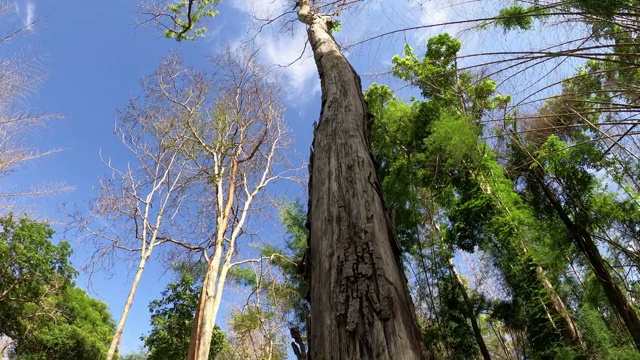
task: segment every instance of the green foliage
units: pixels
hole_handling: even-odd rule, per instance
[[[119,358],[121,360],[147,360],[148,358],[148,353],[144,351],[138,351],[140,352],[132,353],[128,354]]]
[[[499,15],[500,16],[496,21],[496,25],[504,28],[505,32],[515,29],[529,30],[532,28],[533,20],[531,9],[521,6],[517,4],[513,4],[512,6],[505,8],[501,9]]]
[[[611,18],[615,15],[628,9],[636,4],[634,0],[609,0],[605,1],[591,0],[569,0],[566,5],[578,7],[588,13],[598,15],[607,18]]]
[[[196,26],[201,22],[203,18],[214,18],[219,11],[213,10],[220,0],[200,0],[198,1],[182,1],[172,4],[167,5],[168,14],[173,22],[172,27],[165,30],[165,37],[169,39],[175,39],[176,41],[189,40],[204,36],[207,32],[207,28],[203,26]]]
[[[230,324],[231,337],[230,341],[233,351],[229,349],[225,350],[223,356],[230,359],[286,359],[288,338],[290,331],[301,335],[292,339],[296,345],[306,341],[308,315],[307,284],[304,273],[307,266],[306,253],[308,245],[308,231],[305,225],[307,218],[306,213],[299,202],[283,203],[280,208],[280,219],[286,232],[284,248],[267,245],[260,248],[262,257],[269,259],[270,267],[261,267],[262,272],[246,267],[230,269],[229,278],[238,284],[251,289],[251,296],[241,311],[234,312]]]
[[[490,314],[491,324],[498,322],[514,339],[514,351],[535,359],[556,358],[568,359],[584,356],[584,350],[575,347],[563,337],[565,323],[558,313],[550,313],[551,296],[561,289],[550,291],[544,284],[560,284],[566,268],[565,258],[576,254],[570,238],[557,218],[540,216],[536,202],[545,197],[522,194],[514,182],[487,143],[481,139],[484,130],[480,121],[486,112],[506,106],[511,100],[510,96],[495,95],[496,85],[492,80],[458,71],[455,58],[462,45],[456,40],[445,34],[430,39],[424,59],[420,60],[409,47],[405,47],[404,57],[394,56],[394,75],[419,87],[426,100],[406,103],[395,98],[388,88],[375,84],[364,94],[374,119],[371,132],[372,146],[389,206],[404,248],[421,267],[416,277],[429,294],[432,286],[437,286],[437,294],[423,300],[432,303],[424,333],[427,346],[447,357],[472,358],[474,340],[467,322],[469,318],[461,298],[447,273],[447,261],[456,249],[471,252],[479,250],[488,255],[504,284],[507,298],[500,301],[486,301],[475,295],[472,302]],[[599,169],[594,147],[567,150],[567,144],[558,138],[538,150],[537,155],[549,169],[567,176],[566,182],[588,195],[595,176],[584,169]],[[547,104],[549,110],[567,117],[559,120],[570,125],[576,121],[556,109],[575,107],[582,100],[574,96],[562,98]],[[578,81],[563,86],[568,93],[576,93],[586,83]],[[426,226],[432,227],[435,222],[444,230],[421,230]],[[577,139],[571,131],[566,132],[570,139]],[[460,354],[460,348],[469,349],[469,353]]]
[[[477,140],[478,135],[477,128],[471,124],[470,120],[463,116],[445,113],[442,113],[440,118],[432,124],[432,131],[429,137],[425,139],[425,151],[430,155],[426,159],[426,164],[435,164],[442,169],[452,169],[460,165],[465,164],[469,166],[473,166],[479,162],[482,156],[482,149]],[[437,169],[433,169],[433,176],[438,176]]]
[[[91,298],[82,290],[75,287],[72,281],[76,273],[67,260],[71,253],[69,243],[61,242],[57,245],[52,244],[50,240],[53,232],[48,225],[34,221],[25,217],[16,221],[12,214],[0,219],[0,295],[0,335],[9,336],[14,340],[13,358],[23,360],[58,359],[62,360],[71,359],[100,359],[105,357],[115,326],[105,303]]]
[[[461,47],[460,41],[445,33],[430,38],[427,44],[427,51],[424,59],[420,61],[409,46],[405,44],[404,57],[394,56],[392,60],[394,76],[412,83],[420,88],[424,97],[428,99],[433,99],[447,103],[453,100],[457,95],[455,91],[457,73],[456,56]]]
[[[283,360],[287,359],[286,340],[278,333],[277,324],[273,324],[277,314],[269,311],[264,311],[260,306],[248,306],[241,312],[235,312],[232,316],[229,324],[230,330],[234,335],[231,341],[232,351],[227,350],[224,354],[226,359],[235,360],[242,360],[246,359],[257,360]]]
[[[192,273],[200,273],[198,263],[194,266],[183,264],[176,268],[179,273],[179,280],[168,284],[162,294],[162,298],[151,302],[148,307],[151,314],[151,330],[149,335],[141,338],[149,352],[147,360],[181,360],[187,357],[195,313],[199,302],[200,287],[196,285],[196,280]],[[226,335],[216,326],[213,335],[209,359],[213,360],[222,350],[226,343]],[[188,270],[196,267],[196,270]]]
[[[329,33],[332,35],[342,30],[342,26],[340,22],[338,20],[334,20],[331,24],[331,26],[329,30]]]
[[[5,303],[6,300],[11,299],[13,304],[20,300],[28,301],[38,297],[43,293],[49,290],[47,286],[61,286],[69,283],[75,275],[75,270],[67,263],[71,252],[68,242],[60,242],[57,246],[51,243],[50,239],[53,234],[53,230],[45,224],[36,222],[25,217],[16,221],[11,214],[0,219],[0,295],[0,303]],[[1,328],[0,332],[10,333]],[[1,323],[11,323],[9,321]]]
[[[276,266],[282,273],[283,279],[274,279],[265,283],[265,287],[268,291],[270,301],[280,307],[283,312],[291,315],[290,325],[296,327],[302,332],[306,331],[307,325],[308,303],[306,299],[308,289],[308,285],[304,277],[306,256],[308,245],[308,230],[306,226],[307,215],[299,201],[282,204],[280,211],[280,219],[286,232],[284,249],[273,248],[269,251],[263,248],[263,256],[270,256],[272,264]]]
[[[69,359],[92,360],[105,358],[113,333],[115,325],[105,303],[91,298],[82,289],[68,287],[64,293],[56,299],[55,308],[35,323],[31,318],[29,334],[24,340],[17,339],[15,360],[65,360]]]
[[[427,327],[423,332],[423,339],[426,344],[431,344],[442,343],[447,350],[446,359],[457,359],[461,360],[477,358],[478,352],[478,345],[469,326],[464,301],[461,296],[457,284],[452,276],[449,273],[448,276],[441,277],[438,282],[438,288],[440,305],[438,309],[437,318],[440,326],[435,326]]]

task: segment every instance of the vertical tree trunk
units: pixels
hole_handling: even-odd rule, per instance
[[[217,291],[217,281],[222,257],[223,247],[222,241],[220,241],[215,250],[213,256],[208,263],[207,269],[203,283],[197,310],[196,311],[191,340],[187,360],[204,360],[208,359],[213,331],[215,326],[217,311],[216,298],[221,296]]]
[[[467,317],[470,319],[474,336],[479,347],[484,360],[491,360],[490,354],[482,336],[481,330],[477,322],[476,315],[466,289],[466,288],[462,279],[456,270],[453,262],[453,258],[449,259],[450,268],[456,280],[456,283],[463,297],[465,304],[467,313]]]
[[[637,314],[610,274],[597,246],[586,228],[580,224],[576,223],[569,217],[555,193],[546,183],[542,174],[539,171],[535,176],[536,180],[545,194],[550,203],[573,238],[575,243],[585,256],[590,264],[608,299],[621,317],[631,336],[637,349],[640,350],[640,320]]]
[[[118,324],[107,354],[107,360],[112,360],[118,347],[123,331],[128,314],[133,302],[134,297],[137,290],[138,285],[145,267],[148,256],[146,253],[141,258],[132,284],[126,301]],[[151,254],[152,247],[150,247],[147,254]]]
[[[308,35],[320,76],[322,89],[322,107],[320,120],[316,130],[311,159],[310,198],[310,239],[309,258],[311,317],[309,330],[310,358],[316,360],[385,359],[425,359],[429,357],[423,346],[414,311],[400,263],[399,251],[383,199],[380,185],[369,149],[367,107],[364,101],[359,77],[340,51],[329,31],[333,23],[330,17],[310,12],[309,1],[305,0],[298,14],[300,20],[309,26]]]

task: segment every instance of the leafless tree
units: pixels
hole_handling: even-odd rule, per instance
[[[109,260],[116,256],[115,251],[120,251],[132,257],[137,257],[137,269],[108,353],[108,360],[113,358],[122,335],[125,323],[144,269],[156,246],[166,242],[176,241],[164,235],[168,232],[173,219],[179,214],[185,196],[185,187],[192,175],[188,159],[184,158],[180,148],[183,144],[166,139],[165,132],[170,130],[155,126],[153,119],[139,118],[131,107],[120,116],[115,129],[125,147],[133,154],[134,159],[125,166],[119,168],[113,164],[111,159],[103,161],[110,171],[110,175],[100,179],[99,195],[92,201],[90,211],[92,216],[84,217],[80,212],[73,213],[74,225],[84,234],[93,240],[96,250],[86,266],[108,268],[114,266]],[[157,115],[170,117],[175,114],[166,113]]]
[[[212,77],[217,81],[217,101],[213,108],[199,110],[191,106],[192,92],[186,97],[179,97],[175,87],[177,71],[165,72],[160,87],[168,99],[184,108],[187,112],[201,115],[183,117],[183,122],[188,138],[192,143],[191,158],[205,177],[204,187],[212,196],[205,199],[216,225],[202,254],[208,265],[196,315],[188,359],[208,359],[211,339],[222,297],[226,279],[231,267],[255,260],[235,260],[239,240],[242,236],[249,216],[269,183],[285,177],[290,173],[289,168],[284,166],[281,150],[288,145],[283,120],[283,108],[277,99],[281,89],[257,59],[258,53],[244,51],[240,57],[236,57],[228,50],[225,55],[212,59],[213,69],[225,69]]]
[[[45,72],[37,57],[22,58],[17,51],[14,55],[0,58],[0,178],[4,178],[18,171],[24,163],[55,153],[61,150],[51,150],[41,151],[31,146],[31,137],[36,129],[41,128],[47,120],[55,118],[55,115],[41,114],[34,113],[29,105],[27,100],[44,78]],[[71,189],[63,185],[43,185],[32,189],[18,189],[6,190],[9,186],[2,186],[0,193],[0,211],[9,211],[12,207],[13,200],[21,197],[39,195],[47,195]],[[0,47],[8,46],[12,39],[25,33],[25,31],[34,25],[35,21],[32,23],[6,29],[0,33]],[[14,11],[14,3],[0,2],[0,17],[5,16]]]
[[[123,254],[136,255],[139,265],[107,358],[113,358],[143,270],[155,247],[164,243],[174,244],[171,248],[187,257],[199,256],[208,263],[197,312],[190,353],[207,359],[212,335],[228,272],[232,266],[261,260],[236,260],[239,239],[243,238],[248,218],[263,195],[265,187],[277,179],[287,178],[291,174],[281,150],[288,145],[283,119],[283,109],[278,100],[279,88],[273,77],[257,61],[257,52],[242,51],[237,57],[229,49],[225,54],[211,58],[212,74],[186,67],[178,56],[164,58],[155,73],[143,79],[143,96],[132,99],[128,107],[119,116],[117,131],[123,143],[135,156],[135,160],[124,167],[116,167],[110,159],[105,162],[112,174],[100,182],[100,194],[92,203],[90,221],[76,214],[76,225],[97,242],[96,251],[89,264],[110,268],[115,258]]]

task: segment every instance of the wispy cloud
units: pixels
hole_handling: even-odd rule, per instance
[[[23,24],[26,30],[32,30],[33,25],[35,18],[35,14],[36,8],[35,3],[31,2],[32,1],[27,1],[25,5],[25,9],[23,19]],[[17,5],[16,3],[16,9],[19,10]],[[22,12],[18,11],[18,14]]]
[[[290,99],[298,99],[300,94],[311,95],[321,90],[315,64],[308,43],[305,48],[306,38],[305,26],[293,19],[293,33],[279,32],[276,27],[267,27],[260,30],[253,28],[249,32],[257,31],[252,41],[260,50],[262,60],[267,65],[279,68],[280,78],[286,92],[285,96]],[[291,10],[294,0],[277,0],[265,1],[240,0],[231,2],[234,8],[243,12],[249,19],[274,19],[286,12]],[[237,40],[231,42],[245,43],[247,33],[239,32]],[[290,17],[295,19],[295,14],[291,12]],[[311,99],[309,95],[302,99]]]
[[[302,93],[311,94],[319,89],[319,82],[315,63],[308,47],[304,53],[306,37],[300,36],[295,36],[292,38],[282,37],[276,38],[272,37],[259,39],[265,60],[269,63],[275,64],[279,66],[283,66],[284,80],[287,90],[288,97],[297,97]]]

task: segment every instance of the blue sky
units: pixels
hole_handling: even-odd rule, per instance
[[[123,164],[129,156],[113,132],[116,110],[125,107],[130,97],[140,93],[139,78],[154,71],[163,55],[179,52],[188,64],[205,66],[207,56],[244,40],[248,18],[238,9],[221,7],[221,16],[215,19],[215,26],[225,31],[212,28],[208,36],[195,42],[176,43],[165,39],[155,28],[135,28],[136,1],[123,1],[95,2],[39,0],[16,2],[16,11],[6,17],[16,26],[41,18],[39,22],[3,49],[7,55],[16,50],[24,57],[43,56],[40,61],[48,76],[27,104],[38,111],[61,114],[63,119],[52,119],[45,128],[31,134],[32,145],[42,150],[62,147],[67,150],[49,157],[30,162],[18,173],[3,180],[2,186],[24,188],[41,184],[62,182],[76,189],[71,192],[43,198],[28,198],[21,201],[28,211],[57,223],[63,223],[67,220],[60,210],[63,204],[86,209],[90,198],[97,195],[91,189],[98,184],[98,177],[107,173],[107,168],[100,162],[99,151]],[[126,326],[120,352],[125,353],[136,350],[140,345],[139,337],[149,329],[148,302],[159,297],[164,286],[171,278],[160,264],[152,262],[145,272]],[[89,290],[92,295],[107,302],[115,320],[118,319],[132,279],[133,264],[121,263],[114,269],[113,276],[97,273],[90,280],[82,273],[77,284]],[[317,92],[312,90],[304,104],[290,107],[286,119],[295,136],[299,159],[306,158],[310,143],[311,123],[318,117]],[[74,263],[78,269],[91,253],[91,247],[75,240],[71,231],[65,238],[74,246]],[[303,192],[299,184],[277,190],[291,197],[301,196]],[[267,232],[266,238],[281,235],[268,225],[261,228]],[[289,82],[299,92],[308,91],[306,84]],[[57,225],[56,241],[64,236],[63,225]],[[311,83],[318,76],[314,73],[304,75],[304,81]],[[290,72],[299,80],[298,66]],[[276,55],[282,50],[267,50]],[[219,318],[224,319],[224,311]]]
[[[67,148],[64,152],[29,163],[22,171],[1,181],[0,186],[21,187],[51,182],[63,182],[75,188],[72,192],[50,197],[21,200],[39,216],[62,224],[66,219],[59,210],[63,203],[85,209],[91,197],[97,194],[90,189],[98,184],[98,177],[107,173],[98,152],[115,159],[127,159],[127,155],[113,131],[116,110],[125,106],[130,98],[140,92],[139,79],[156,69],[161,57],[172,52],[182,54],[188,64],[204,67],[207,55],[249,40],[254,35],[253,41],[261,47],[263,61],[278,70],[287,90],[283,97],[288,108],[286,120],[294,136],[295,143],[291,153],[298,160],[308,158],[308,150],[311,143],[311,125],[319,116],[319,84],[314,63],[308,52],[292,65],[284,68],[279,67],[297,60],[305,46],[304,28],[298,21],[293,21],[293,33],[281,33],[279,25],[269,26],[258,34],[249,15],[277,14],[291,9],[294,1],[222,1],[219,16],[209,25],[210,31],[206,37],[193,42],[176,43],[165,39],[157,29],[135,27],[137,0],[90,1],[66,0],[16,0],[14,12],[4,17],[16,26],[34,19],[42,20],[10,44],[0,46],[0,56],[6,56],[17,50],[23,56],[42,55],[41,63],[48,75],[34,96],[28,98],[28,104],[41,111],[61,114],[64,118],[50,121],[47,127],[31,135],[32,144],[40,149]],[[350,44],[374,35],[409,26],[434,24],[462,18],[472,18],[485,13],[497,13],[497,8],[480,7],[476,1],[457,7],[446,1],[410,2],[380,0],[344,16],[342,22],[343,29],[336,37],[341,44]],[[400,34],[348,49],[347,54],[362,77],[365,88],[371,82],[385,82],[392,55],[401,52],[405,41],[409,42],[419,54],[423,53],[426,40],[443,29],[439,28]],[[157,297],[170,277],[159,264],[153,263],[145,272],[124,332],[121,352],[126,353],[137,349],[140,345],[139,337],[149,329],[148,303]],[[122,263],[111,277],[101,274],[95,274],[90,291],[92,295],[107,302],[115,320],[119,317],[130,283],[132,266]],[[516,35],[501,35],[500,31],[480,34],[462,33],[466,51],[476,51],[484,45],[508,47],[520,41]],[[68,236],[75,249],[74,262],[78,268],[88,258],[91,249]],[[271,191],[293,197],[305,194],[302,186],[281,184]],[[271,225],[265,225],[263,238],[273,237],[276,242],[281,236]],[[85,274],[78,279],[79,286],[88,288],[89,284]],[[455,34],[462,26],[451,26],[447,29]],[[63,236],[62,226],[56,226],[59,231],[57,239]],[[295,15],[290,13],[285,18],[295,20]]]

